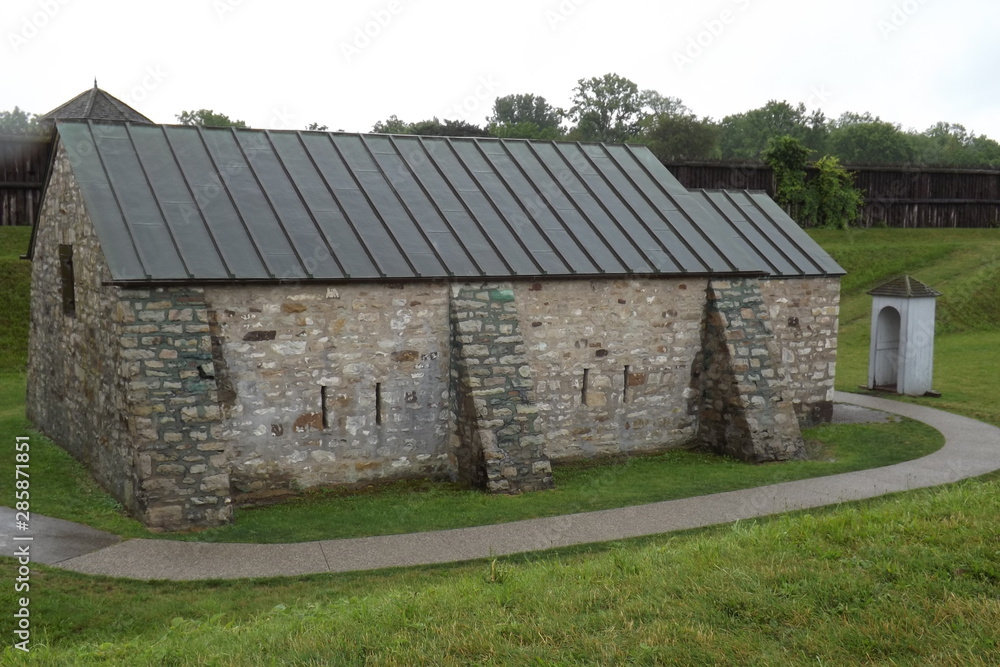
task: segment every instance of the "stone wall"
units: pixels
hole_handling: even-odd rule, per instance
[[[216,363],[226,420],[223,438],[232,444],[230,466],[234,500],[246,502],[318,486],[407,477],[451,477],[456,469],[450,450],[448,287],[443,284],[376,284],[316,285],[206,288],[212,330],[221,360]]]
[[[539,408],[539,430],[545,435],[548,454],[552,460],[567,460],[628,452],[652,451],[691,443],[697,434],[697,392],[691,376],[700,350],[706,283],[702,278],[684,279],[668,278],[623,280],[574,280],[516,283],[514,287]]]
[[[130,444],[130,412],[127,396],[127,378],[122,374],[119,339],[117,290],[104,288],[101,283],[109,278],[101,247],[86,213],[81,192],[75,182],[65,150],[59,146],[36,231],[32,272],[28,374],[27,415],[37,428],[87,466],[99,483],[131,510],[136,511],[134,462]],[[75,305],[72,315],[64,313],[62,296],[63,285],[58,246],[72,246]]]
[[[807,278],[803,279],[777,279],[761,280],[761,292],[766,302],[775,339],[780,351],[782,365],[785,369],[788,392],[801,424],[806,426],[829,421],[832,415],[839,318],[840,282],[838,278]]]

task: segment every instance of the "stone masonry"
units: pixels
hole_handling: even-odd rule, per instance
[[[692,373],[700,350],[706,279],[692,278],[637,278],[626,280],[551,280],[514,283],[514,287],[539,409],[539,429],[546,437],[547,454],[554,462],[631,453],[660,451],[666,446],[686,446],[694,441],[697,431],[697,401],[700,395],[692,383]]]
[[[702,380],[703,394],[701,408],[699,438],[710,448],[746,461],[758,462],[787,460],[804,456],[804,445],[787,389],[785,373],[769,322],[769,317],[758,280],[747,278],[726,280],[711,279],[708,286],[703,348],[704,359]]]
[[[781,366],[786,372],[787,393],[803,427],[830,421],[832,417],[834,384],[836,365],[840,286],[840,279],[815,277],[803,279],[760,279],[760,285],[768,310],[770,324],[780,351]]]
[[[316,285],[210,287],[206,289],[213,339],[220,360],[216,363],[225,422],[222,437],[231,444],[229,465],[235,503],[257,502],[317,487],[415,477],[450,479],[455,468],[450,448],[449,369],[449,293],[445,284],[357,283],[334,286]]]
[[[117,313],[121,329],[120,340],[123,375],[128,379],[128,400],[131,407],[130,434],[139,481],[135,500],[145,523],[163,530],[179,530],[191,525],[210,526],[228,523],[232,517],[227,447],[223,440],[222,418],[204,290],[197,287],[142,290],[121,290]]]
[[[551,466],[545,451],[545,439],[537,429],[538,408],[535,403],[531,368],[526,356],[513,287],[508,283],[480,285],[457,285],[452,287],[451,326],[453,342],[452,386],[457,438],[456,446],[459,479],[474,485],[483,485],[492,492],[513,493],[552,488]]]

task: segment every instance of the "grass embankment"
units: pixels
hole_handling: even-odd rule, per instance
[[[901,274],[909,274],[944,293],[937,301],[934,387],[944,395],[940,399],[918,398],[905,400],[959,413],[1000,426],[1000,400],[996,400],[996,382],[1000,372],[1000,249],[1000,229],[969,230],[953,229],[936,230],[916,229],[898,230],[872,229],[843,232],[821,231],[813,233],[814,238],[850,272],[843,279],[837,371],[837,389],[854,392],[867,383],[871,299],[865,292]]]

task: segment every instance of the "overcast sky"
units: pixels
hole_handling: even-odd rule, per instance
[[[710,0],[698,2],[617,0],[509,0],[489,3],[470,0],[359,0],[348,2],[237,0],[89,0],[3,0],[0,108],[45,113],[93,85],[93,81],[159,123],[172,123],[180,111],[209,108],[259,127],[300,129],[315,121],[333,130],[368,131],[375,122],[394,114],[410,122],[437,116],[483,124],[497,95],[534,92],[567,109],[577,80],[615,72],[648,89],[679,98],[698,115],[719,119],[777,99],[823,109],[830,118],[847,111],[872,113],[910,129],[923,130],[942,119],[1000,140],[1000,38],[1000,2],[983,0]]]

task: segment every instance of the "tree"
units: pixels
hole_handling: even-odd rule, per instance
[[[828,152],[838,157],[841,161],[852,164],[906,164],[912,162],[914,156],[912,143],[899,126],[882,120],[868,113],[859,114],[849,112],[844,114],[835,122],[830,130],[827,145]]]
[[[463,121],[446,119],[443,123],[435,116],[433,119],[414,123],[409,126],[409,133],[419,135],[465,137],[489,137],[490,135],[488,131],[476,125]]]
[[[791,215],[807,226],[846,228],[856,220],[864,200],[862,194],[853,186],[853,176],[842,167],[836,157],[828,155],[821,158],[813,165],[814,173],[807,179],[807,162],[810,151],[799,139],[786,135],[770,140],[762,156],[773,170],[775,182],[775,199]]]
[[[46,131],[38,124],[38,116],[24,111],[15,106],[12,111],[0,111],[0,135],[38,136]]]
[[[760,108],[724,117],[721,123],[722,134],[719,142],[723,159],[757,159],[766,148],[770,139],[787,135],[802,141],[807,148],[814,150],[821,150],[826,136],[826,126],[825,117],[820,110],[808,115],[804,103],[794,107],[786,101],[779,102],[772,100]]]
[[[528,94],[513,94],[497,98],[494,103],[492,115],[487,119],[489,126],[506,126],[510,127],[528,123],[533,124],[539,131],[552,130],[558,131],[565,113],[561,110],[550,105],[544,97]]]
[[[655,90],[647,89],[640,92],[640,101],[641,111],[643,115],[653,118],[657,118],[664,115],[673,116],[687,116],[692,115],[690,110],[685,106],[679,98],[664,96]]]
[[[580,79],[574,91],[573,104],[568,116],[578,124],[571,132],[571,137],[582,140],[622,143],[639,134],[642,106],[642,102],[638,87],[635,83],[616,74],[610,73],[598,78]]]
[[[806,194],[805,184],[807,163],[810,152],[798,139],[788,135],[772,138],[768,141],[767,148],[761,153],[761,158],[771,167],[775,186],[775,201],[787,209],[802,204]]]
[[[842,167],[836,157],[828,155],[816,161],[815,166],[816,172],[807,184],[807,190],[803,213],[806,219],[818,226],[832,228],[845,229],[857,220],[860,209],[864,203],[864,198],[861,192],[854,187],[852,174]]]
[[[377,121],[373,126],[372,133],[397,134],[410,134],[410,124],[401,120],[395,115],[391,115],[386,121]]]
[[[175,117],[181,125],[187,125],[213,127],[225,127],[248,128],[247,124],[241,120],[234,120],[224,114],[215,112],[207,109],[202,109],[195,111],[183,111]]]
[[[919,134],[910,134],[908,138],[918,161],[927,164],[962,166],[994,166],[1000,163],[1000,144],[984,135],[976,135],[962,125],[943,122],[939,122]]]
[[[662,163],[676,160],[702,160],[718,157],[719,126],[707,119],[700,120],[692,114],[680,114],[662,113],[643,122],[646,127],[640,138]]]
[[[329,131],[327,125],[321,125],[315,122],[311,122],[305,129],[308,131],[316,131],[325,132]]]
[[[499,138],[514,138],[544,140],[557,140],[565,137],[565,131],[560,127],[540,127],[534,122],[527,121],[514,124],[491,124],[486,128],[492,136]]]
[[[396,134],[407,134],[431,136],[476,137],[487,137],[491,136],[489,132],[481,127],[461,120],[446,120],[442,122],[437,117],[413,123],[407,123],[399,119],[396,115],[392,115],[387,120],[376,122],[371,131],[375,133]]]

